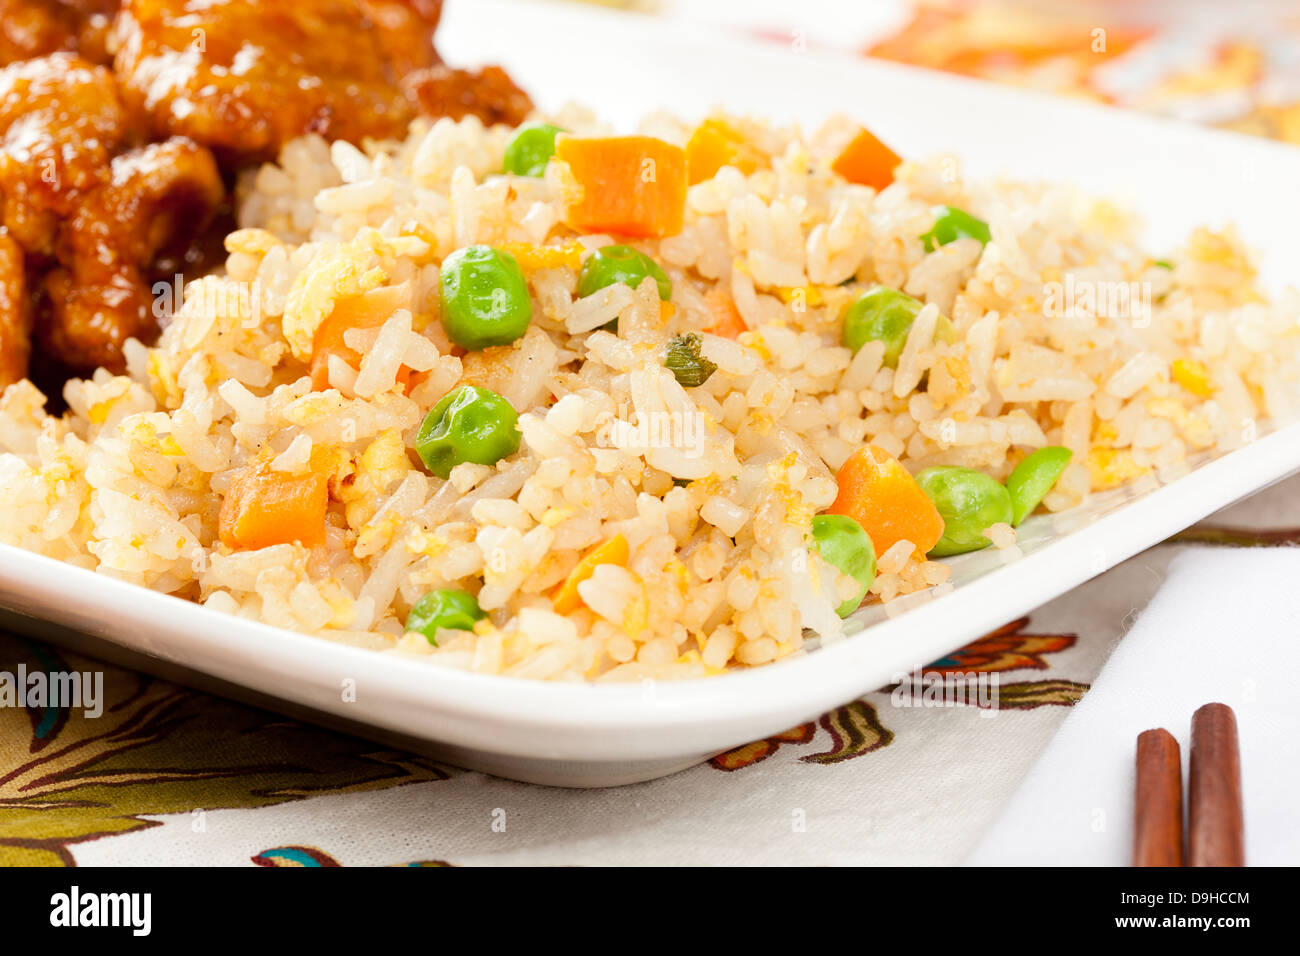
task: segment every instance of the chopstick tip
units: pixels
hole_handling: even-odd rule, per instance
[[[1176,740],[1170,732],[1164,728],[1153,728],[1140,732],[1137,738],[1140,743],[1144,741],[1153,742],[1157,741],[1164,742],[1174,742],[1176,745]]]
[[[1223,715],[1235,718],[1235,713],[1229,705],[1219,702],[1208,702],[1197,709],[1194,713],[1194,719],[1202,715]]]

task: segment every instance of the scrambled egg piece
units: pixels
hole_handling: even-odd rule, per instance
[[[149,379],[149,388],[158,404],[167,408],[174,408],[181,405],[181,387],[175,378],[175,370],[159,349],[152,349],[149,353],[148,375]]]
[[[311,262],[295,280],[287,296],[282,322],[282,331],[295,357],[305,361],[311,356],[314,336],[317,328],[332,312],[337,301],[372,291],[387,282],[388,274],[379,264],[381,255],[392,252],[378,235],[363,232],[356,240],[335,246],[324,247],[317,251]]]
[[[547,527],[552,528],[556,527],[574,514],[574,509],[567,507],[559,507],[551,506],[543,515],[540,522]]]
[[[384,491],[407,474],[412,468],[401,433],[398,429],[388,429],[372,441],[351,467],[337,474],[337,498],[345,505],[345,514],[349,527],[363,530],[364,535],[386,530],[390,534],[396,529],[371,529],[366,527],[378,510],[377,504],[382,498]]]
[[[1203,226],[1194,230],[1188,245],[1188,254],[1191,259],[1200,262],[1218,265],[1253,277],[1255,270],[1232,232],[1216,232]]]
[[[1151,469],[1137,464],[1129,451],[1094,446],[1089,453],[1087,463],[1089,469],[1092,489],[1096,491],[1111,488],[1148,473]]]
[[[824,304],[825,300],[820,287],[810,285],[801,287],[776,287],[772,291],[784,304],[789,305],[800,299],[801,304],[807,306],[818,306]]]
[[[927,393],[939,408],[956,401],[970,393],[972,386],[969,363],[964,357],[940,356],[938,361],[930,368]]]
[[[500,249],[513,255],[523,270],[529,272],[544,269],[567,267],[576,270],[581,267],[581,260],[584,247],[576,240],[569,240],[558,245],[548,246],[522,242],[509,241],[500,244]]]
[[[1208,398],[1215,392],[1210,382],[1210,372],[1207,366],[1201,362],[1189,359],[1181,358],[1176,360],[1172,363],[1171,370],[1173,379],[1185,389],[1201,398]]]
[[[254,228],[243,228],[235,231],[227,235],[224,241],[225,250],[230,254],[242,254],[261,259],[276,246],[280,245],[280,240],[272,233],[264,229]]]
[[[634,640],[647,629],[649,621],[649,601],[644,584],[639,577],[634,575],[640,587],[636,596],[626,605],[621,622],[621,630]]]
[[[765,362],[771,360],[772,354],[765,341],[760,331],[747,331],[739,334],[736,341],[757,353]]]
[[[448,543],[436,533],[417,528],[413,528],[408,535],[405,544],[408,553],[429,557],[433,557],[447,549]]]
[[[783,506],[785,513],[785,521],[790,525],[806,527],[810,525],[814,513],[801,494],[791,483],[789,473],[797,461],[797,454],[792,451],[781,459],[769,463],[766,470],[772,493]]]

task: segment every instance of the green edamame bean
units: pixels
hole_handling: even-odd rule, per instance
[[[437,589],[424,594],[412,607],[405,624],[406,631],[422,633],[431,644],[437,645],[436,635],[439,628],[472,631],[475,623],[485,618],[486,614],[480,607],[474,596],[462,590],[450,589]]]
[[[636,290],[647,277],[654,277],[661,300],[668,301],[672,294],[672,282],[656,261],[647,255],[627,245],[610,245],[595,251],[588,256],[584,262],[578,279],[577,292],[580,297],[585,297],[601,289],[620,282]]]
[[[1010,523],[1012,516],[1011,500],[1006,488],[987,474],[973,469],[954,466],[939,466],[926,469],[916,475],[917,482],[934,503],[944,521],[944,535],[929,553],[935,557],[949,556],[985,548],[991,543],[982,532],[995,523]]]
[[[444,479],[448,478],[453,467],[464,462],[491,465],[517,451],[521,440],[516,412],[505,398],[490,390],[470,385],[461,385],[447,394],[426,415],[415,440],[416,450],[429,472]]]
[[[547,164],[556,151],[555,141],[558,134],[565,131],[560,127],[543,123],[529,123],[520,127],[506,146],[504,153],[503,172],[522,176],[543,177]]]
[[[1020,462],[1008,477],[1006,485],[1012,505],[1012,525],[1017,526],[1034,510],[1060,477],[1070,462],[1073,453],[1068,449],[1060,446],[1047,446],[1033,452]]]
[[[509,253],[484,245],[473,245],[455,251],[444,260],[441,269],[441,320],[448,335],[456,344],[468,350],[479,350],[492,346],[507,345],[523,336],[531,321],[532,305],[524,275],[516,259]]]
[[[849,306],[844,315],[842,333],[843,344],[855,353],[868,341],[882,341],[885,345],[883,364],[891,368],[896,368],[914,320],[924,305],[920,301],[897,290],[883,286],[879,286],[862,295]],[[955,331],[949,319],[941,315],[935,324],[935,339],[946,344],[955,341]]]
[[[823,560],[856,580],[860,586],[856,596],[843,602],[837,609],[839,617],[846,617],[860,606],[876,575],[876,557],[871,539],[856,520],[845,515],[823,514],[813,517],[812,528],[815,548]]]
[[[930,231],[921,236],[925,251],[932,252],[939,246],[943,246],[961,237],[970,237],[978,239],[982,244],[987,244],[991,239],[991,233],[987,223],[972,216],[963,210],[948,206],[939,206],[936,211],[936,218]]]

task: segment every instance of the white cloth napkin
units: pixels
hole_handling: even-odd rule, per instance
[[[1193,548],[1179,555],[1170,566],[1166,582],[1107,661],[1087,696],[1074,708],[1008,804],[966,860],[972,865],[1128,865],[1131,853],[1136,736],[1145,729],[1164,726],[1180,741],[1185,778],[1190,754],[1190,720],[1197,707],[1212,700],[1228,704],[1237,714],[1242,764],[1247,863],[1251,865],[1294,865],[1300,862],[1300,817],[1294,796],[1300,784],[1300,711],[1294,702],[1300,663],[1300,549]]]

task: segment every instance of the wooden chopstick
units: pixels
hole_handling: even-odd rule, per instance
[[[1244,866],[1244,829],[1239,748],[1235,715],[1231,708],[1221,703],[1208,703],[1197,710],[1193,716],[1189,784],[1189,866]]]
[[[1132,866],[1140,867],[1179,867],[1183,865],[1183,826],[1181,760],[1180,748],[1176,740],[1166,729],[1146,730],[1137,737],[1136,760],[1135,823]]]

